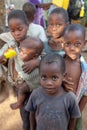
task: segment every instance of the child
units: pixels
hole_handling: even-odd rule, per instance
[[[35,18],[35,14],[36,10],[35,6],[31,3],[30,2],[26,2],[23,6],[23,10],[25,13],[28,19],[29,23],[29,28],[27,33],[29,36],[33,36],[34,37],[39,38],[45,43],[47,40],[45,32],[42,26],[39,25],[34,23],[33,22]]]
[[[66,65],[66,79],[69,80],[68,76],[69,77],[73,78],[72,79],[73,85],[68,85],[68,87],[65,83],[65,87],[69,90],[72,90],[76,95],[79,105],[81,112],[82,112],[87,102],[87,65],[82,56],[81,55],[81,51],[86,42],[85,41],[85,31],[84,27],[80,26],[82,25],[74,24],[69,25],[65,30],[64,33],[64,43],[65,57],[64,57]],[[79,123],[78,121],[79,125],[78,123],[78,128],[75,129],[83,129],[79,127],[81,127],[81,118]]]
[[[30,111],[30,130],[36,130],[34,129],[41,130],[74,130],[75,122],[75,118],[76,120],[79,116],[80,118],[80,111],[78,105],[77,101],[76,103],[76,98],[74,94],[71,92],[66,92],[63,87],[62,84],[64,78],[65,72],[65,64],[63,59],[60,55],[52,53],[50,53],[43,57],[40,63],[40,69],[39,67],[40,75],[40,81],[41,87],[33,91],[27,104],[25,108],[28,111]]]
[[[47,42],[47,38],[43,27],[37,24],[35,24],[33,23],[36,10],[35,6],[31,3],[30,2],[26,2],[23,6],[23,10],[27,16],[29,27],[27,33],[28,37],[29,36],[35,37],[41,39],[44,43]],[[6,42],[10,41],[8,40],[13,40],[14,39],[11,34],[10,32],[8,32],[0,34],[0,39]]]
[[[29,74],[24,73],[22,67],[23,63],[32,59],[37,58],[40,54],[41,56],[41,54],[43,47],[43,43],[41,41],[34,38],[28,38],[24,40],[20,45],[20,51],[19,53],[20,57],[16,56],[19,58],[15,59],[15,57],[13,60],[16,60],[15,67],[13,66],[12,65],[12,58],[10,63],[9,66],[9,71],[8,69],[9,73],[10,71],[9,76],[11,83],[11,84],[15,85],[16,88],[18,88],[18,99],[17,97],[18,101],[17,102],[10,105],[12,109],[16,109],[21,107],[25,99],[26,93],[29,92],[31,93],[32,90],[38,87],[39,83],[39,75],[38,68],[35,69]],[[17,78],[14,78],[14,74],[15,70],[17,72],[16,77]],[[12,72],[13,69],[13,74],[10,72]]]
[[[0,51],[0,63],[6,58],[4,57],[3,56],[4,52],[9,48],[15,48],[15,49],[18,53],[20,49],[20,46],[22,43],[27,37],[28,23],[27,18],[24,12],[24,11],[19,10],[15,10],[11,12],[8,17],[8,23],[10,30],[11,34],[14,38],[15,40],[10,41],[6,44],[4,45]],[[23,129],[25,130],[29,130],[29,114],[28,112],[24,110],[24,107],[26,103],[26,99],[24,102],[24,103],[20,109],[21,116],[23,121]],[[18,57],[20,56],[18,54],[15,58],[15,62],[13,64],[14,67],[17,67],[14,65],[18,63],[16,62]],[[14,71],[14,75],[13,79],[16,77],[17,73],[18,72]],[[32,65],[33,67],[34,62]],[[12,73],[13,75],[13,70]],[[20,74],[20,71],[19,72]]]
[[[61,55],[64,54],[63,47],[63,39],[62,41],[63,32],[66,26],[68,25],[69,21],[67,20],[69,20],[67,11],[62,8],[57,8],[53,10],[50,15],[48,21],[48,31],[47,29],[48,33],[47,31],[48,35],[47,33],[48,37],[48,46],[46,48],[46,52],[51,52],[49,51],[54,52],[61,54]]]
[[[40,0],[28,0],[28,2],[31,2],[33,4],[37,7],[36,10],[35,16],[34,23],[38,24],[44,27],[45,27],[45,23],[43,9],[38,7],[37,6],[37,5],[41,3]]]

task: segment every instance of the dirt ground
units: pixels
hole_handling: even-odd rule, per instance
[[[0,105],[0,130],[23,130],[22,127],[22,121],[20,117],[20,113],[19,110],[11,110],[10,105],[9,107],[10,103],[12,103],[16,101],[16,97],[14,97],[12,92],[10,92],[10,94],[8,98],[6,98],[6,100],[2,103]],[[87,130],[87,105],[86,105],[84,110],[82,114],[83,116],[83,130]],[[84,53],[83,54],[87,62],[87,51]]]
[[[12,103],[16,101],[16,96],[15,98],[11,92],[9,96],[3,103],[0,104],[0,130],[23,130],[22,127],[22,121],[21,121],[19,109],[17,110],[11,110],[10,105],[10,103]]]

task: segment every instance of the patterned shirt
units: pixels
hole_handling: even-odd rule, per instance
[[[82,69],[82,73],[79,81],[78,88],[76,94],[76,95],[78,102],[80,101],[83,95],[87,96],[87,64],[84,59],[82,55],[80,58],[80,60]]]

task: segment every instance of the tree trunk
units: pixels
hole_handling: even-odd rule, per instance
[[[5,1],[4,0],[0,0],[0,32],[1,34],[4,30],[5,32]]]

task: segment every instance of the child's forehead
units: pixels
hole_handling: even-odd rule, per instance
[[[55,70],[60,70],[61,68],[60,61],[56,61],[51,63],[42,62],[41,65],[42,70],[44,67],[44,69],[48,69],[48,67],[51,71],[53,68],[53,70],[57,69]]]
[[[64,35],[65,38],[70,38],[73,39],[71,38],[79,39],[77,38],[82,39],[84,38],[84,36],[81,30],[68,30],[70,31],[66,31]]]
[[[19,24],[22,24],[27,25],[23,19],[19,18],[12,18],[7,22],[11,24],[17,24],[15,23]]]
[[[49,18],[60,18],[64,19],[65,18],[63,14],[61,13],[55,13],[57,12],[50,14]]]
[[[66,21],[66,20],[64,16],[60,14],[58,14],[54,13],[50,15],[48,21],[48,23],[56,22],[59,23],[64,23],[65,25]]]

